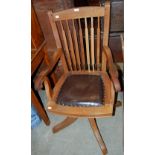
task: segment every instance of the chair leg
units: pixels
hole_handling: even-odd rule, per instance
[[[107,153],[107,149],[105,144],[101,136],[99,129],[97,125],[96,119],[94,118],[88,118],[89,120],[89,122],[93,131],[94,134],[97,140],[103,154],[104,155]]]
[[[46,125],[49,125],[50,123],[50,121],[44,108],[42,107],[40,102],[36,96],[32,88],[31,90],[31,98],[33,106],[35,107],[39,115],[43,120]]]
[[[68,117],[60,123],[53,127],[53,133],[55,133],[67,127],[73,123],[78,119],[76,118]]]
[[[117,101],[115,105],[117,107],[121,107],[122,106],[122,102],[121,101]]]

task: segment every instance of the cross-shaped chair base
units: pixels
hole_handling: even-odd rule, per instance
[[[103,155],[106,155],[107,153],[107,149],[102,137],[99,130],[97,123],[95,118],[88,118],[90,125],[96,138],[96,140],[97,140]],[[65,119],[60,123],[59,123],[55,126],[53,128],[53,133],[56,133],[63,129],[67,127],[76,121],[78,118],[69,117],[65,117],[67,118]]]

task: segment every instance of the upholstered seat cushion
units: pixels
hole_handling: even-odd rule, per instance
[[[101,76],[97,75],[70,75],[65,81],[60,90],[57,100],[57,104],[60,104],[66,106],[102,106],[103,104],[103,98],[104,94],[103,83]]]

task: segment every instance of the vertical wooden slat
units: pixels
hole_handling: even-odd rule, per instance
[[[97,61],[96,59],[97,63],[97,70],[99,70],[100,58],[100,17],[98,17],[98,21],[97,34],[97,56],[96,54]]]
[[[87,20],[85,17],[85,35],[86,49],[87,59],[88,71],[90,71],[90,59],[89,46],[89,42],[88,29],[87,24]]]
[[[102,54],[102,64],[101,68],[102,66],[101,70],[104,72],[106,72],[106,65],[107,61],[105,52],[104,51],[103,49]]]
[[[67,30],[69,42],[69,47],[71,55],[73,65],[73,69],[76,70],[77,69],[76,66],[76,60],[74,52],[73,44],[71,34],[68,23],[67,19],[66,22]]]
[[[68,66],[67,66],[65,58],[64,53],[62,53],[61,60],[61,61],[63,65],[64,73],[67,73],[68,71]]]
[[[110,1],[108,0],[106,1],[105,2],[105,8],[104,23],[104,31],[103,42],[103,46],[108,46],[109,35],[109,31],[110,17]]]
[[[75,27],[74,20],[72,20],[73,28],[73,35],[75,46],[75,51],[77,63],[78,69],[81,70],[80,61],[79,51],[78,44],[76,31]]]
[[[62,32],[63,39],[66,53],[66,56],[68,64],[70,70],[72,70],[72,65],[70,56],[68,48],[67,41],[64,29],[63,28],[62,22],[60,20],[60,24]]]
[[[84,51],[83,38],[81,26],[80,19],[78,19],[79,27],[79,31],[80,43],[81,57],[82,64],[84,71],[85,69],[85,55]]]
[[[91,61],[93,72],[94,70],[94,32],[93,21],[93,17],[91,17]]]

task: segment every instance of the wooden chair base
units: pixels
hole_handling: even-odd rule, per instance
[[[96,119],[94,118],[88,118],[90,125],[96,138],[96,140],[97,140],[103,154],[104,155],[108,154],[107,153],[107,149],[105,144],[100,133],[99,129],[97,125]]]
[[[78,119],[76,118],[67,117],[67,118],[60,123],[53,127],[53,133],[55,133],[67,127],[73,123]]]
[[[100,133],[99,129],[97,125],[96,120],[95,118],[88,118],[90,125],[97,140],[103,154],[104,155],[108,154],[107,153],[107,149],[105,144]],[[78,119],[76,118],[68,117],[60,123],[55,126],[54,125],[53,132],[53,133],[57,133],[59,131],[65,128],[73,123]]]

